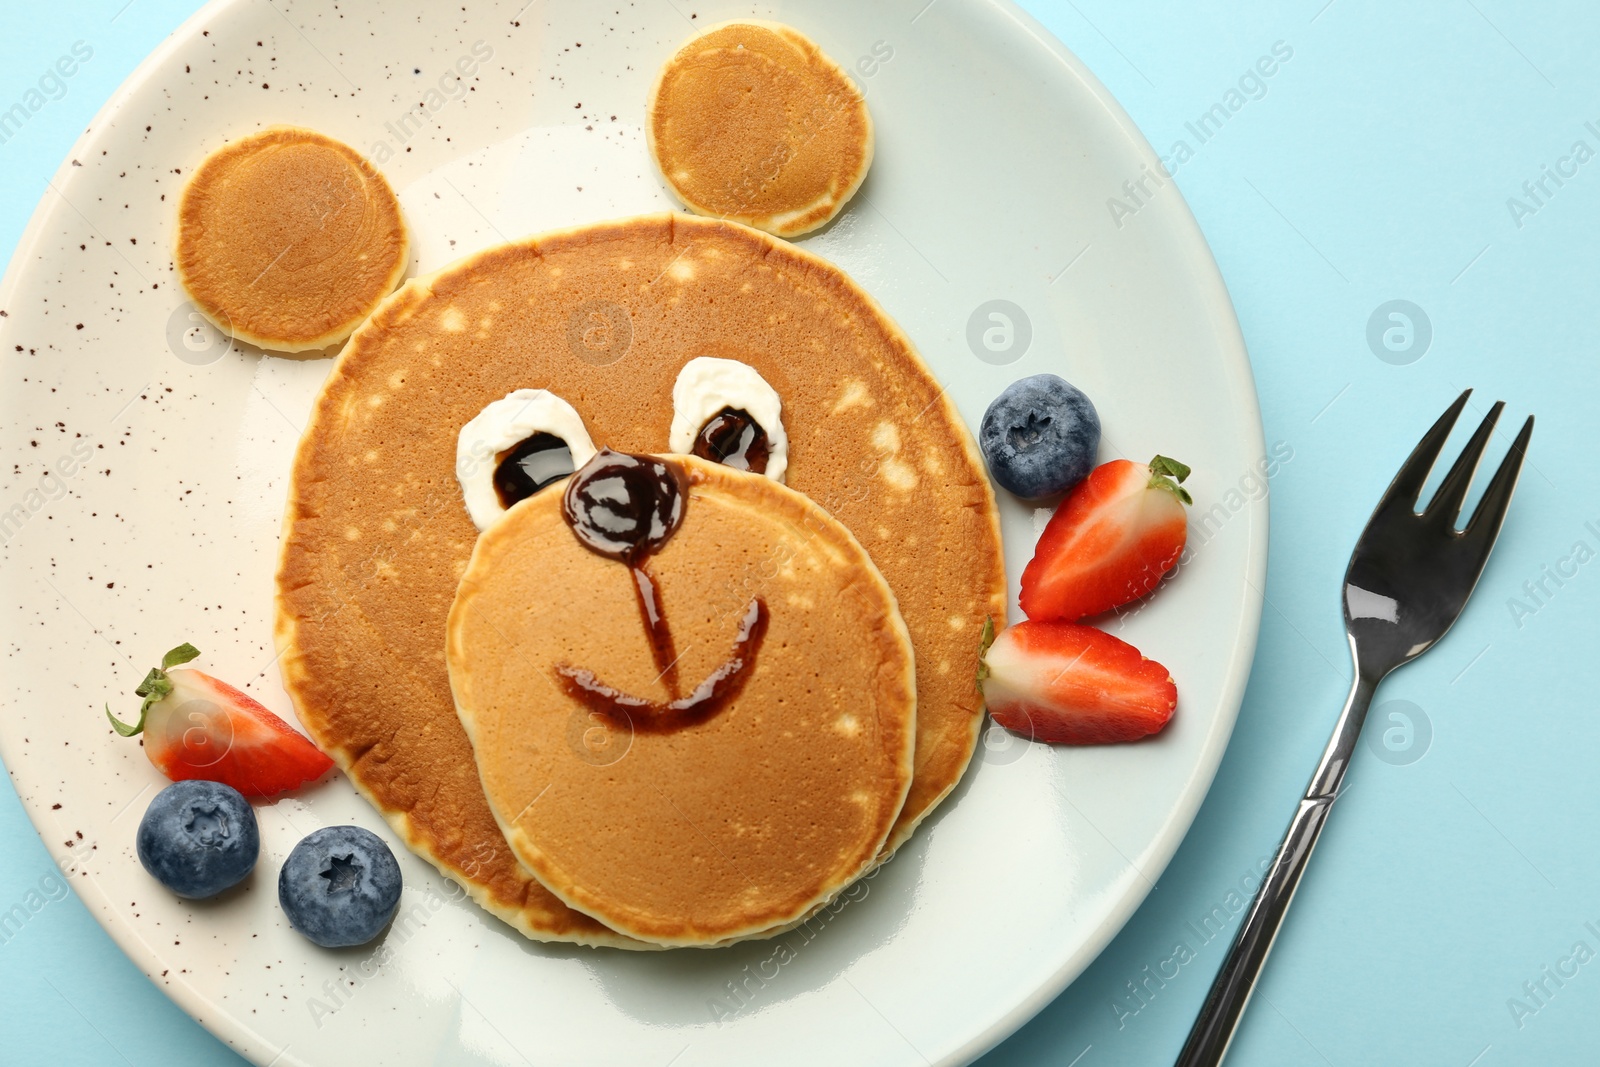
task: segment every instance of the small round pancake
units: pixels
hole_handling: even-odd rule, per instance
[[[350,338],[322,388],[295,459],[278,578],[277,638],[284,680],[302,723],[412,848],[469,889],[478,902],[531,938],[647,947],[562,904],[517,862],[492,815],[452,699],[444,655],[446,617],[478,536],[456,480],[457,439],[461,426],[517,388],[546,388],[576,408],[595,445],[635,453],[667,452],[676,375],[696,355],[748,363],[779,393],[790,452],[785,484],[819,504],[855,534],[895,593],[915,653],[918,691],[915,778],[883,853],[892,852],[960,778],[976,745],[983,709],[975,680],[984,618],[1004,619],[1004,579],[994,495],[961,415],[892,320],[835,265],[764,233],[723,221],[666,213],[584,226],[494,247],[403,286]],[[719,597],[722,610],[738,610],[764,586],[768,568],[729,570]]]
[[[278,125],[238,139],[211,153],[192,174],[180,197],[175,253],[179,279],[200,312],[226,333],[265,349],[288,352],[322,349],[345,339],[403,279],[409,256],[409,240],[397,199],[384,178],[355,149],[312,130]]]
[[[697,213],[741,222],[783,237],[792,237],[823,226],[838,213],[863,182],[873,156],[873,126],[863,97],[849,76],[800,31],[777,23],[743,20],[715,25],[683,45],[663,66],[649,98],[646,129],[651,153],[673,193]]]
[[[663,683],[639,609],[629,566],[584,548],[563,516],[561,482],[517,505],[480,537],[450,613],[446,651],[457,711],[471,741],[487,798],[512,851],[563,901],[634,937],[672,946],[724,943],[794,921],[831,898],[873,864],[899,811],[912,775],[916,689],[910,640],[887,583],[849,531],[809,499],[770,479],[689,457],[667,457],[683,469],[688,484],[681,525],[647,563],[676,651],[677,691]],[[654,714],[639,709],[619,719],[591,709],[558,687],[557,665],[583,669],[619,691],[663,704],[690,692],[728,663],[755,599],[730,611],[722,594],[728,574],[769,566],[775,574],[759,595],[766,622],[758,648],[744,654],[738,694],[703,721],[654,732]]]

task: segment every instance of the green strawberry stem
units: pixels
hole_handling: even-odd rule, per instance
[[[1182,503],[1192,505],[1193,501],[1191,495],[1179,485],[1191,474],[1191,468],[1179,461],[1157,454],[1148,465],[1152,475],[1148,487],[1163,489],[1174,494]]]
[[[144,698],[137,721],[132,725],[121,722],[112,713],[107,703],[105,711],[112,727],[120,736],[127,737],[137,735],[144,730],[147,713],[151,706],[167,696],[173,690],[173,685],[165,670],[192,661],[202,653],[192,645],[186,642],[166,652],[159,668],[151,668],[134,692],[138,696]]]

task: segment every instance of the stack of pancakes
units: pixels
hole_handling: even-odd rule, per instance
[[[324,386],[296,458],[279,576],[278,623],[284,677],[303,723],[412,848],[466,887],[481,904],[532,938],[632,947],[715,944],[781,930],[892,853],[962,775],[975,745],[983,709],[974,682],[984,619],[1002,616],[1004,583],[994,499],[965,426],[902,332],[834,265],[735,222],[664,214],[587,226],[496,247],[401,287],[353,334]],[[455,470],[457,432],[486,405],[521,387],[550,390],[578,410],[595,445],[633,453],[665,453],[676,373],[696,355],[741,360],[777,390],[790,449],[786,484],[680,457],[695,478],[682,527],[652,563],[690,686],[726,658],[742,611],[758,596],[771,608],[770,630],[744,690],[708,722],[666,734],[602,730],[554,681],[558,663],[575,663],[641,696],[660,697],[625,567],[582,550],[560,518],[561,482],[515,506],[480,538],[462,503]]]
[[[689,457],[671,460],[689,471],[682,523],[649,565],[673,638],[679,694],[664,682],[637,614],[630,568],[589,551],[571,534],[556,491],[545,491],[518,505],[481,536],[449,619],[447,655],[457,706],[475,753],[486,796],[512,850],[560,900],[640,939],[666,944],[704,944],[736,939],[791,921],[834,896],[874,862],[899,812],[912,777],[916,685],[910,640],[888,585],[851,533],[805,497],[767,478]],[[676,729],[653,729],[649,710],[617,718],[578,704],[550,684],[553,664],[577,666],[631,695],[664,703],[692,690],[741,653],[738,695],[703,721]],[[740,611],[719,606],[728,573],[758,573],[758,588]],[[732,652],[738,632],[759,616],[765,628],[753,653]]]

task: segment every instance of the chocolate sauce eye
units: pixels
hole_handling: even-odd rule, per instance
[[[684,476],[678,466],[665,460],[601,449],[569,482],[563,498],[563,515],[582,545],[603,556],[637,566],[660,547],[681,524],[684,508]]]
[[[746,411],[725,406],[704,424],[695,439],[691,453],[697,457],[738,469],[760,474],[765,473],[770,453],[770,441],[764,428]]]
[[[575,467],[570,446],[561,436],[540,431],[512,447],[497,454],[493,482],[502,507],[509,509],[513,505],[572,473]]]

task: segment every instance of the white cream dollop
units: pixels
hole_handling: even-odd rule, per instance
[[[781,402],[777,393],[754,368],[740,361],[702,356],[690,360],[680,371],[673,389],[674,412],[669,435],[669,447],[672,452],[686,454],[691,452],[696,438],[706,422],[726,408],[744,410],[764,430],[768,438],[769,452],[765,475],[783,483],[787,464],[787,438],[781,419]]]
[[[597,453],[580,415],[567,401],[543,389],[519,389],[485,406],[481,412],[462,427],[458,437],[456,472],[468,514],[481,533],[505,513],[493,481],[498,454],[539,433],[549,433],[566,441],[576,470]]]

